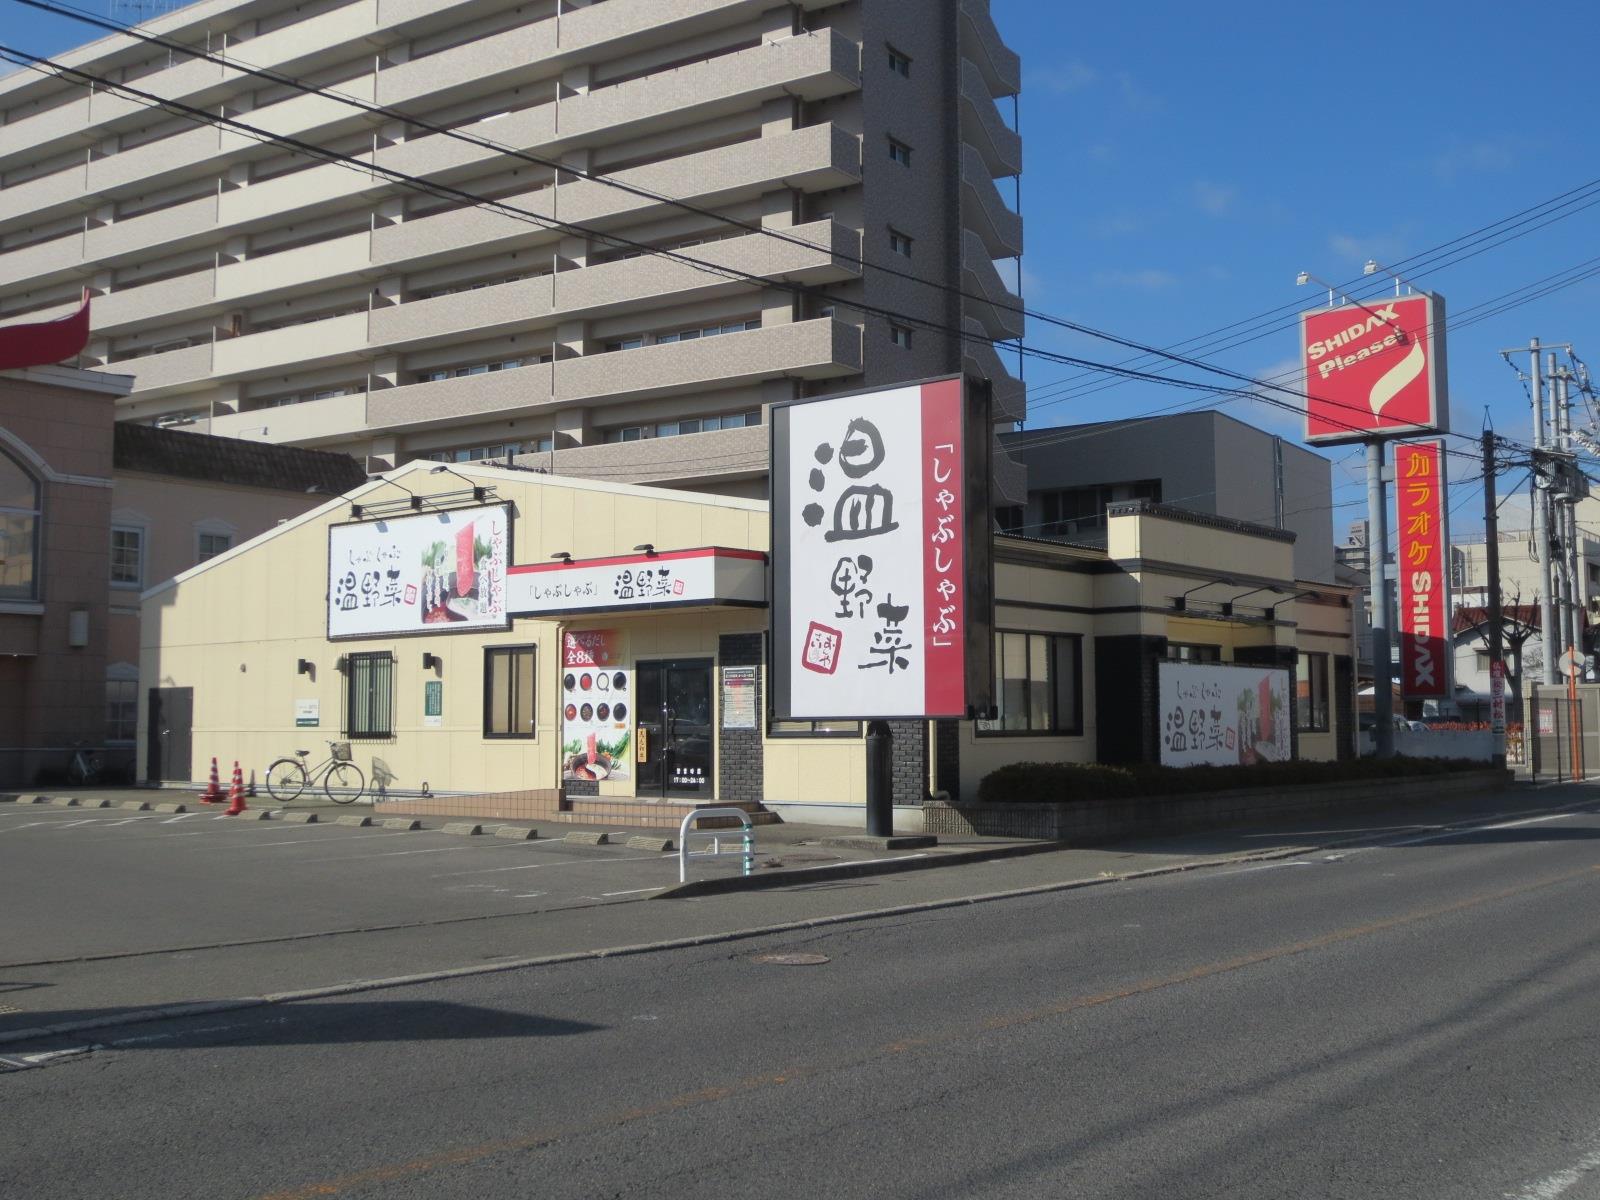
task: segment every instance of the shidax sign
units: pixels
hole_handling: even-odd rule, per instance
[[[1302,350],[1307,400],[1305,440],[1314,444],[1361,440],[1377,435],[1440,430],[1448,426],[1443,298],[1430,293],[1353,303],[1301,314]]]
[[[1446,459],[1442,440],[1400,443],[1395,446],[1395,498],[1399,535],[1397,552],[1401,682],[1403,695],[1411,699],[1447,699],[1453,695],[1451,676],[1452,657],[1449,625],[1452,608],[1449,588]]]
[[[992,593],[988,483],[989,409],[987,388],[957,378],[777,406],[772,418],[773,696],[775,715],[783,719],[963,717],[990,704]]]

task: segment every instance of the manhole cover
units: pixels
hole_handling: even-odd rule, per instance
[[[752,961],[759,964],[794,966],[827,964],[830,960],[828,956],[815,953],[775,953],[755,956]]]

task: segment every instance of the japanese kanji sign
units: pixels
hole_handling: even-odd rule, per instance
[[[950,379],[774,407],[772,420],[774,588],[773,607],[773,702],[776,715],[784,719],[965,717],[973,706],[988,708],[992,686],[992,588],[988,478],[989,415],[986,389]]]
[[[1292,757],[1289,724],[1289,673],[1283,669],[1214,664],[1161,663],[1158,669],[1161,729],[1160,763],[1165,766],[1232,765],[1271,761],[1287,761]]]
[[[756,607],[765,605],[765,553],[718,546],[611,557],[511,566],[508,581],[508,609],[516,617],[717,605]]]
[[[1444,449],[1440,440],[1395,444],[1395,486],[1398,535],[1397,566],[1402,694],[1410,699],[1451,697],[1450,605],[1448,568],[1448,540]]]
[[[1314,444],[1363,440],[1377,435],[1434,431],[1448,428],[1448,403],[1445,366],[1444,301],[1437,295],[1421,294],[1342,305],[1301,314],[1302,349],[1307,407],[1305,440]]]
[[[329,533],[328,634],[330,640],[404,633],[438,633],[507,628],[506,583],[511,525],[507,505],[492,505],[331,526]]]

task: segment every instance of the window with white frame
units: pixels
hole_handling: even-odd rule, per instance
[[[37,480],[5,452],[0,449],[0,601],[31,601],[37,599],[39,536],[41,520],[41,489]]]
[[[144,558],[144,531],[142,527],[124,526],[113,526],[111,530],[110,565],[110,579],[113,584],[131,587],[142,587]]]
[[[202,531],[197,534],[197,563],[204,562],[225,552],[232,547],[233,539],[231,533]]]

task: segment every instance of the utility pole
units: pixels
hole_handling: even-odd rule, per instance
[[[1560,469],[1563,486],[1558,490],[1561,515],[1560,534],[1565,554],[1567,585],[1565,639],[1569,649],[1582,653],[1582,588],[1576,519],[1576,504],[1584,493],[1583,479],[1576,466],[1570,399],[1571,371],[1563,366],[1556,374],[1552,385],[1558,389],[1557,399],[1560,416],[1560,449],[1565,457]]]
[[[1393,692],[1386,576],[1389,544],[1386,493],[1384,476],[1385,442],[1373,437],[1366,442],[1366,458],[1369,525],[1367,542],[1372,614],[1371,627],[1371,650],[1374,681],[1374,752],[1376,758],[1391,758],[1394,753]]]
[[[1540,340],[1533,338],[1529,342],[1530,378],[1534,426],[1534,467],[1531,484],[1533,534],[1540,576],[1539,604],[1542,653],[1542,683],[1552,687],[1557,681],[1556,647],[1560,640],[1555,618],[1548,504],[1548,484],[1543,474],[1549,463],[1544,452],[1547,447]]]
[[[1496,484],[1495,437],[1493,431],[1485,429],[1482,436],[1482,451],[1484,471],[1484,497],[1485,553],[1488,584],[1488,617],[1490,688],[1490,711],[1492,738],[1492,765],[1499,770],[1506,766],[1505,683],[1502,594],[1499,567]]]

